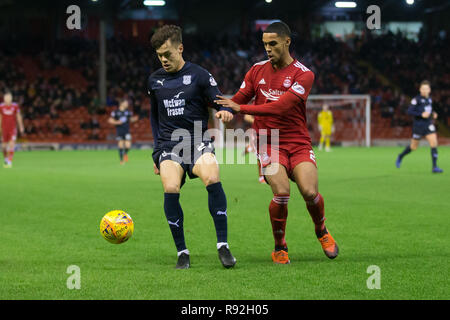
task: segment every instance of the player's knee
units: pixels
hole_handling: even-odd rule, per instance
[[[288,195],[290,194],[290,189],[289,185],[277,184],[273,185],[273,182],[271,185],[273,193],[275,194],[279,194]]]
[[[164,187],[164,192],[167,193],[179,193],[180,191],[180,185],[176,183],[168,183],[170,184],[166,184],[162,187]]]
[[[301,190],[302,197],[303,197],[305,201],[311,201],[315,199],[318,193],[318,190],[314,187],[308,187]]]
[[[410,149],[413,151],[415,151],[416,150],[418,146],[416,145],[410,145]]]
[[[203,179],[204,183],[206,186],[216,183],[220,181],[220,179],[218,175],[210,175]]]

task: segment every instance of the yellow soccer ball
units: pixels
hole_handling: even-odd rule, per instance
[[[100,223],[100,232],[103,238],[108,241],[114,244],[119,244],[125,242],[132,236],[134,229],[134,224],[132,219],[125,211],[119,210],[114,210],[107,213],[102,219]]]

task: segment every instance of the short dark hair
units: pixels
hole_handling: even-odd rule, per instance
[[[157,29],[151,38],[151,43],[152,47],[156,50],[162,46],[166,41],[170,39],[172,43],[181,44],[182,42],[182,30],[179,26],[173,25],[165,25]]]
[[[431,85],[430,81],[426,80],[422,80],[424,81],[421,81],[420,86],[425,85],[427,85],[431,87]]]
[[[275,33],[279,35],[280,36],[284,36],[291,37],[291,31],[288,25],[281,21],[277,21],[279,22],[274,22],[267,27],[264,31],[264,33]]]

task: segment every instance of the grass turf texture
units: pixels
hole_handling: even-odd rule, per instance
[[[269,187],[258,183],[255,165],[221,165],[221,178],[228,199],[229,243],[237,261],[236,269],[224,269],[218,260],[212,219],[207,208],[207,192],[199,179],[188,181],[181,191],[181,202],[185,216],[185,230],[192,266],[190,270],[175,270],[176,252],[163,211],[163,193],[159,178],[153,174],[150,151],[131,151],[128,165],[119,166],[117,151],[39,152],[18,152],[12,169],[0,169],[0,199],[2,222],[2,239],[0,243],[0,299],[446,299],[450,298],[448,274],[450,207],[448,199],[450,188],[449,148],[439,147],[439,162],[447,172],[440,175],[432,174],[429,148],[423,147],[405,158],[401,169],[396,169],[394,163],[401,148],[334,148],[332,153],[317,152],[320,192],[324,195],[328,228],[340,245],[340,256],[334,260],[326,259],[314,234],[313,225],[295,185],[292,184],[286,237],[291,261],[291,265],[274,265],[269,257],[274,243],[267,211],[271,195]],[[114,209],[124,209],[135,221],[135,234],[126,244],[113,245],[101,238],[98,224],[104,213]],[[69,290],[66,286],[68,266],[75,264],[81,268],[81,290]],[[366,285],[369,265],[378,265],[381,270],[381,290],[369,290]]]

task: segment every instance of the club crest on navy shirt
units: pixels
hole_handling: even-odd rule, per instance
[[[184,75],[183,78],[183,83],[184,85],[188,85],[191,84],[191,75]]]

